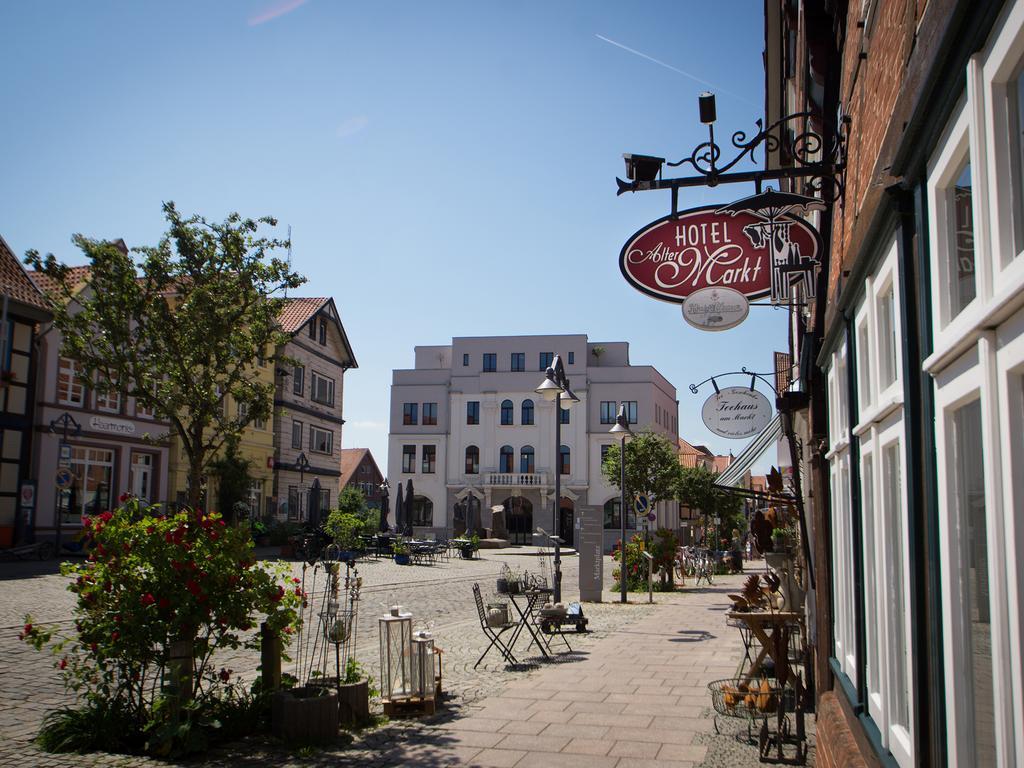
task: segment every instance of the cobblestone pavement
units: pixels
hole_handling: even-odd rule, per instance
[[[508,563],[536,572],[539,562],[532,549],[483,552],[481,560],[453,560],[429,566],[401,567],[386,559],[359,564],[363,585],[356,657],[377,677],[377,618],[396,602],[414,613],[416,626],[428,626],[444,651],[445,706],[434,718],[395,720],[321,751],[290,751],[271,739],[249,739],[205,756],[202,764],[239,766],[290,765],[489,765],[618,766],[643,765],[650,758],[665,766],[758,766],[756,748],[738,742],[734,723],[727,724],[720,736],[712,732],[706,682],[732,673],[742,653],[736,631],[724,626],[725,593],[737,590],[741,577],[724,577],[716,587],[655,596],[654,605],[639,601],[620,606],[617,595],[607,594],[604,603],[585,605],[592,633],[569,636],[575,653],[560,656],[557,663],[538,664],[535,657],[517,669],[506,668],[493,650],[475,671],[472,666],[487,643],[478,624],[470,587],[478,581],[487,596],[502,565]],[[0,564],[0,766],[150,766],[168,763],[110,755],[63,756],[41,753],[30,742],[46,712],[69,702],[50,659],[17,641],[24,613],[31,612],[38,623],[69,622],[72,600],[54,564]],[[564,600],[576,599],[578,559],[564,558]],[[237,654],[217,662],[252,677],[258,658]],[[669,728],[688,735],[686,741],[656,742]],[[521,659],[527,655],[525,635],[516,647]],[[312,568],[306,567],[307,590],[315,586]],[[302,563],[292,563],[293,573],[302,579]],[[664,754],[648,754],[655,742]],[[606,587],[610,586],[610,564],[606,562]]]

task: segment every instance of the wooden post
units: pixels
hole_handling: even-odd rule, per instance
[[[281,689],[281,664],[282,646],[280,638],[270,630],[264,621],[261,625],[261,679],[265,691],[277,690]]]

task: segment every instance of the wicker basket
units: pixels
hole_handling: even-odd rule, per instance
[[[708,684],[708,689],[711,694],[714,709],[719,714],[731,717],[750,719],[769,716],[775,713],[780,705],[788,709],[792,709],[792,691],[781,687],[775,682],[764,684],[764,681],[749,681],[743,678],[730,678],[714,681]]]

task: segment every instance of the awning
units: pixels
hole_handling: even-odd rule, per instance
[[[765,453],[768,449],[775,446],[783,434],[781,416],[777,414],[761,432],[753,438],[746,448],[730,463],[726,470],[717,476],[715,483],[720,486],[734,486],[742,482],[744,475]]]

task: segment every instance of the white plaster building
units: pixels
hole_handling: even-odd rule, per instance
[[[609,433],[621,402],[627,404],[634,429],[652,428],[675,443],[678,437],[676,389],[653,366],[630,365],[628,342],[591,343],[584,334],[568,335],[453,338],[451,345],[415,347],[415,369],[393,371],[387,477],[392,488],[414,481],[414,532],[445,537],[464,525],[466,502],[472,504],[483,528],[491,527],[491,506],[504,505],[509,538],[515,543],[530,544],[536,526],[554,531],[554,468],[561,467],[561,534],[570,544],[575,536],[575,509],[582,505],[605,507],[606,550],[618,540],[619,489],[606,484],[601,473],[602,449],[617,442]],[[581,401],[562,415],[560,456],[556,456],[554,406],[535,393],[555,353],[561,356],[572,389]],[[655,526],[678,528],[676,503],[659,503]],[[632,514],[627,519],[629,529],[636,530]]]

